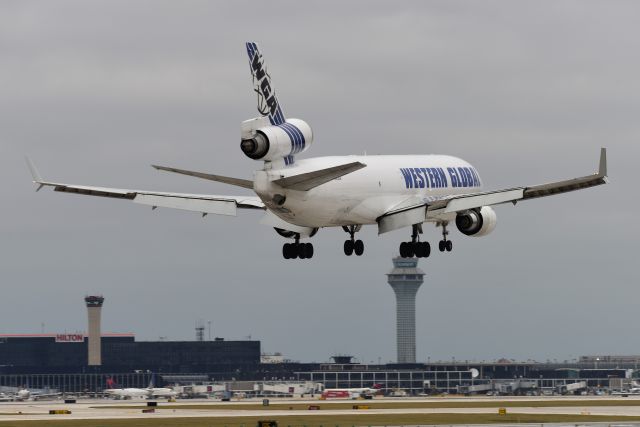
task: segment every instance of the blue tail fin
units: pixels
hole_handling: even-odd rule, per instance
[[[268,117],[272,125],[279,125],[285,122],[285,118],[279,103],[276,97],[275,92],[271,84],[271,79],[266,69],[263,58],[256,43],[252,42],[247,42],[246,47],[249,58],[249,63],[254,85],[254,90],[257,94],[258,99],[257,104],[257,108],[260,114]]]

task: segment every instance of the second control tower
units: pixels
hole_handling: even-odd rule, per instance
[[[422,285],[424,273],[421,269],[417,268],[418,258],[407,258],[397,257],[393,259],[394,269],[387,274],[389,283],[395,292],[396,298],[397,321],[396,325],[397,335],[397,363],[416,363],[416,358],[415,297],[420,286]]]
[[[88,336],[88,366],[101,366],[101,310],[104,300],[103,296],[86,296],[85,301],[88,312],[88,327],[89,331]]]

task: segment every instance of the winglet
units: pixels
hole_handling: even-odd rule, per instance
[[[25,156],[25,159],[30,170],[33,180],[34,183],[39,184],[38,188],[35,190],[38,191],[44,186],[42,183],[43,181],[35,165],[31,159],[27,156]]]
[[[598,175],[603,177],[607,177],[607,165],[606,148],[602,147],[601,150],[600,155],[599,168]]]

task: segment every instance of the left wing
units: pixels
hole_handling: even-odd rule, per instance
[[[139,190],[122,189],[57,183],[46,181],[41,178],[32,161],[27,157],[27,161],[33,177],[33,182],[39,185],[37,191],[46,186],[54,187],[54,191],[113,198],[130,200],[135,203],[152,206],[152,208],[163,207],[199,212],[204,214],[236,215],[237,208],[265,210],[265,206],[259,198],[254,196],[226,196],[159,192]]]
[[[519,201],[549,196],[587,188],[607,183],[607,171],[606,148],[601,148],[598,172],[588,176],[526,187],[521,187],[485,192],[449,196],[406,203],[386,213],[377,219],[380,234],[400,228],[431,220],[437,220],[441,217],[453,213],[488,206],[510,202],[515,204]]]

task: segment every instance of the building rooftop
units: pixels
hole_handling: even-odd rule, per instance
[[[102,306],[104,301],[104,297],[102,296],[86,296],[84,300],[85,300],[87,307],[100,307]]]

